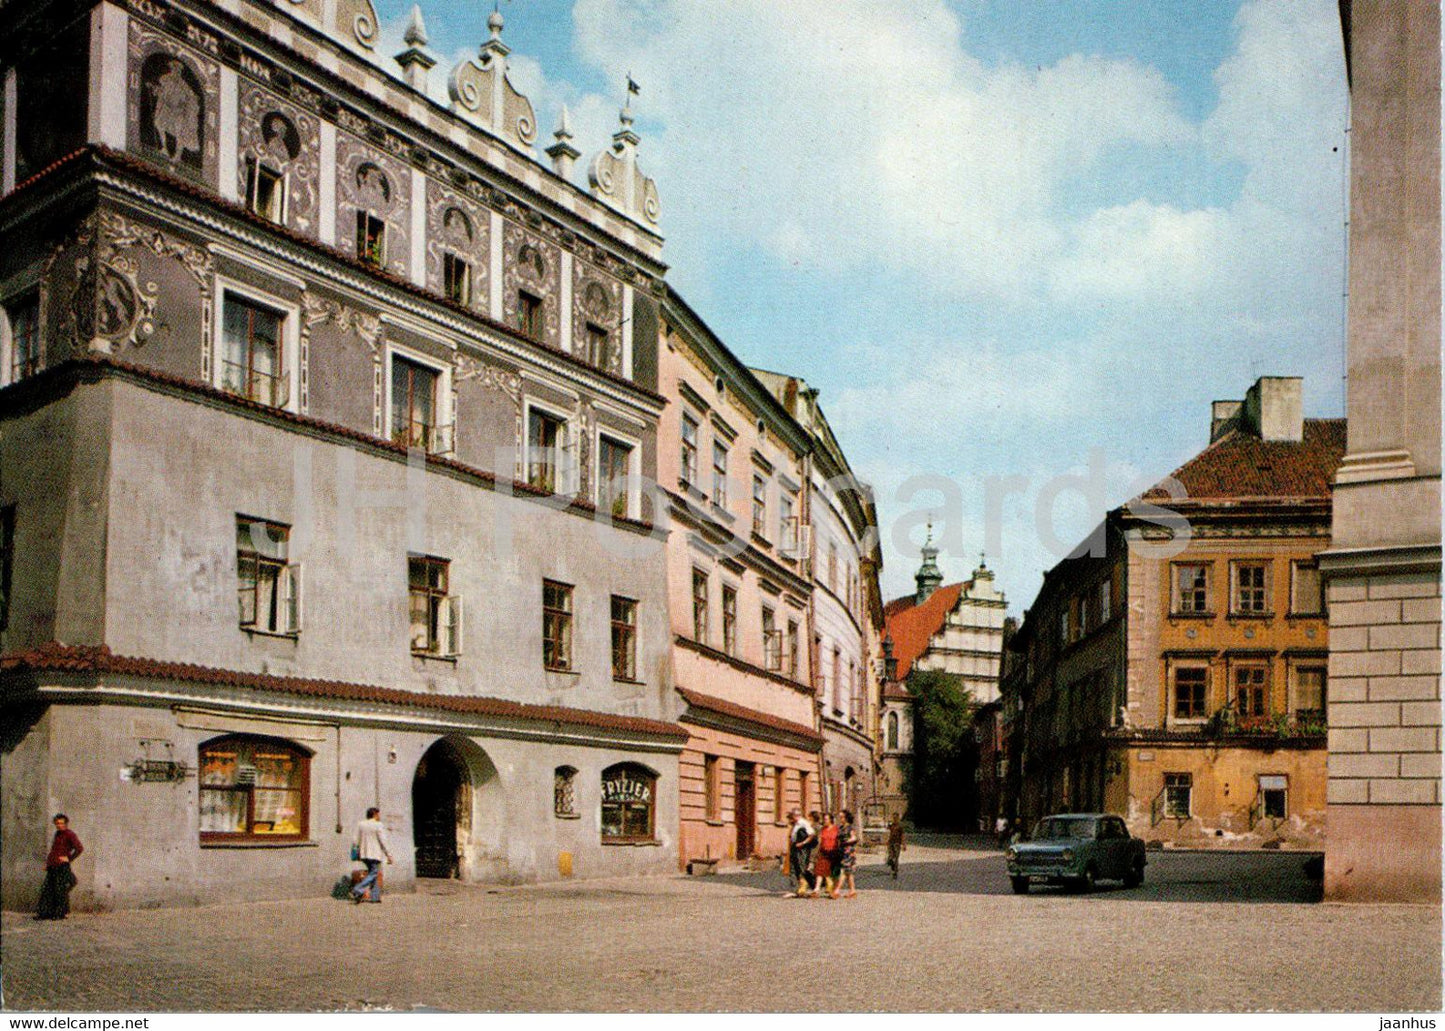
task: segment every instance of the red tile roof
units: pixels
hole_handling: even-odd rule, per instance
[[[1329,499],[1334,475],[1342,460],[1346,444],[1346,421],[1342,419],[1306,419],[1301,442],[1264,441],[1244,430],[1230,431],[1171,474],[1185,487],[1189,499],[1261,499],[1268,498]],[[1157,486],[1144,495],[1148,499],[1167,497],[1166,492]]]
[[[926,651],[930,640],[942,627],[948,612],[954,607],[965,584],[956,583],[939,587],[920,605],[914,603],[914,596],[906,596],[890,602],[885,608],[886,633],[893,639],[893,655],[897,662],[897,679],[901,681],[907,677],[914,661]]]
[[[690,706],[790,733],[820,744],[823,740],[822,735],[809,726],[780,718],[771,714],[678,686],[677,691]]]
[[[114,655],[107,646],[69,646],[51,642],[29,651],[0,656],[0,674],[35,672],[91,673],[190,682],[337,700],[376,703],[451,712],[467,713],[555,724],[562,723],[683,740],[688,731],[674,723],[640,717],[466,695],[430,694],[356,683],[234,671],[196,665]]]
[[[883,694],[884,700],[912,701],[913,697],[911,693],[903,682],[889,682],[885,687]]]

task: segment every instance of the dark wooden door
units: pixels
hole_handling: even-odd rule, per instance
[[[461,793],[462,772],[458,762],[449,749],[439,745],[429,750],[418,766],[412,792],[416,872],[417,877],[454,878],[458,875],[457,830],[458,806]]]
[[[734,803],[737,838],[736,853],[738,859],[744,860],[751,856],[755,848],[756,816],[755,772],[754,764],[740,761],[735,764],[735,790]]]

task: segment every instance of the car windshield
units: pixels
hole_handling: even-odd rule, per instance
[[[1093,818],[1083,817],[1050,817],[1039,820],[1033,836],[1035,840],[1052,839],[1094,839],[1096,822]]]

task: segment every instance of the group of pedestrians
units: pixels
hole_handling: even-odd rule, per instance
[[[857,896],[855,876],[859,838],[855,815],[850,809],[842,809],[836,822],[832,813],[810,812],[806,818],[797,809],[788,812],[789,830],[787,871],[794,884],[796,897],[853,898]],[[898,854],[904,846],[901,822],[896,815],[889,827],[888,862],[896,879],[898,869]]]

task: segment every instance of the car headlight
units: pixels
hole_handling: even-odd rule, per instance
[[[1017,849],[1011,846],[1007,849],[1006,856],[1009,861],[1016,861],[1018,853],[1017,854]]]
[[[1066,863],[1072,862],[1074,858],[1074,853],[1072,849],[1065,849],[1061,854],[1061,859]]]

